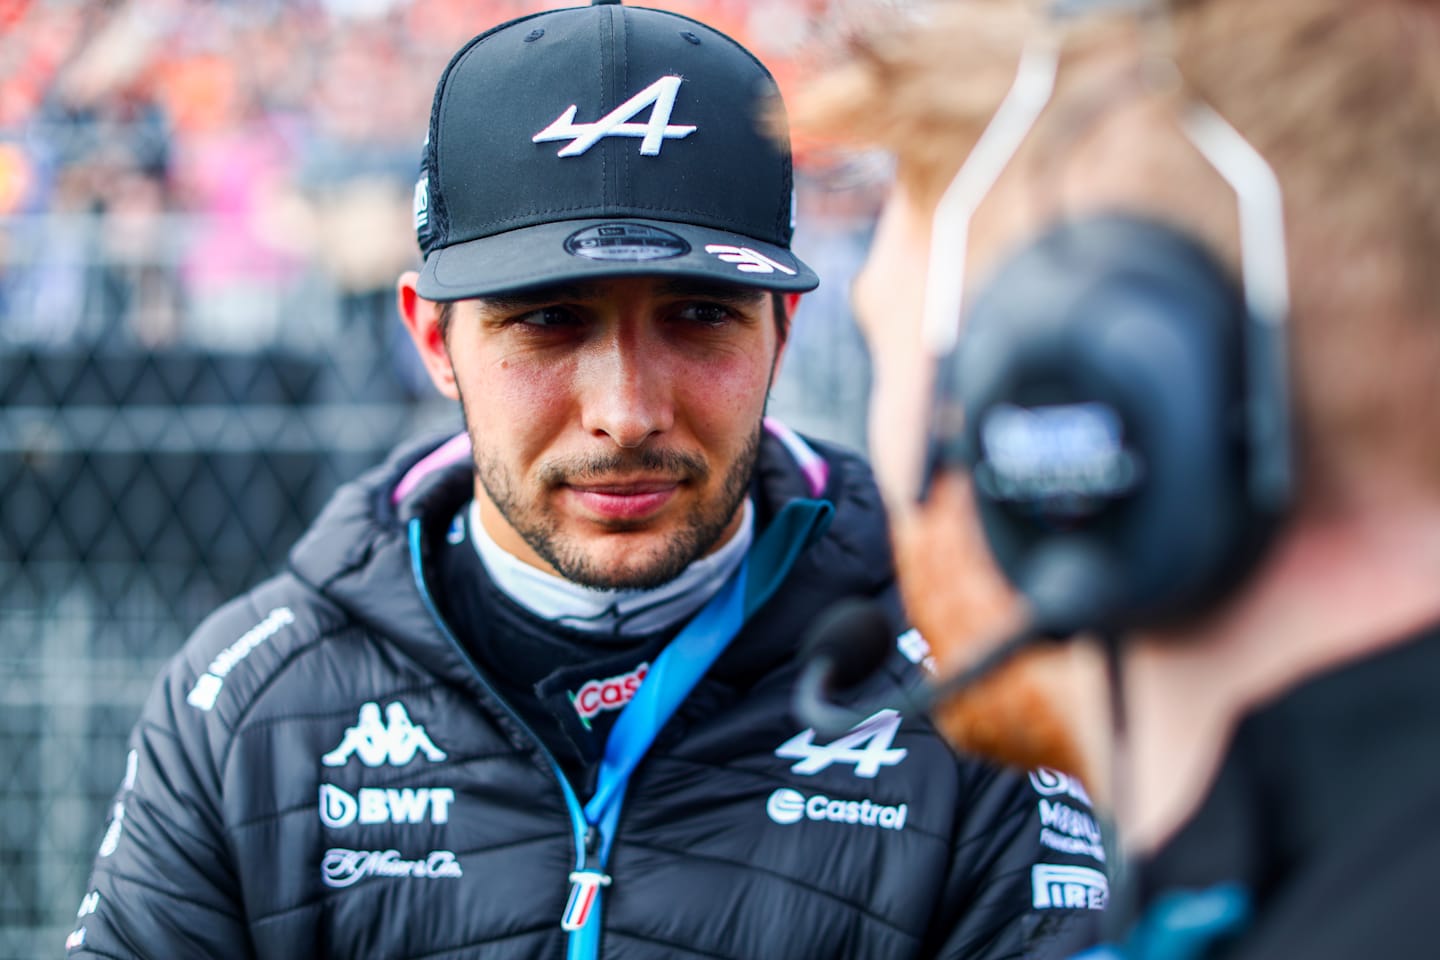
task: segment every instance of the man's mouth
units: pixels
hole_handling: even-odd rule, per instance
[[[602,480],[567,484],[565,488],[585,511],[607,520],[642,520],[659,512],[678,492],[682,481],[666,478],[648,479]]]

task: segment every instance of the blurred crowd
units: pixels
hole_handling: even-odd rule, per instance
[[[383,339],[394,326],[391,292],[395,275],[416,259],[409,206],[434,83],[453,50],[475,33],[506,18],[567,3],[512,0],[0,0],[0,344],[194,344],[210,349],[244,349],[277,342],[323,344],[351,326]],[[784,88],[799,68],[795,57],[835,4],[821,0],[665,0],[646,2],[701,18],[738,38],[769,64]],[[815,256],[851,261],[865,223],[852,203],[827,200],[841,239],[815,236]]]

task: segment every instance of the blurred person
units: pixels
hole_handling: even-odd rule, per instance
[[[432,91],[432,74],[419,74],[390,31],[350,24],[332,41],[310,113],[317,119],[297,175],[311,236],[308,243],[335,289],[339,327],[356,369],[394,373],[368,385],[364,393],[374,399],[385,384],[404,385],[412,395],[429,395],[432,388],[403,327],[394,322],[394,279],[414,261],[414,241],[409,231],[414,167],[414,144],[423,138],[426,117],[415,115],[413,104],[425,101]]]
[[[1052,349],[1068,330],[1071,364],[1092,364],[1098,332],[1120,309],[1086,261],[1099,257],[1100,219],[1220,266],[1234,302],[1243,321],[1244,389],[1218,410],[1206,401],[1169,424],[1189,431],[1203,410],[1232,418],[1228,444],[1262,440],[1238,456],[1237,478],[1267,460],[1283,474],[1289,443],[1294,476],[1285,511],[1258,510],[1210,592],[1160,618],[1134,613],[1155,598],[1138,591],[1132,611],[1111,610],[1121,727],[1111,738],[1098,648],[1032,652],[966,690],[938,711],[951,739],[1008,762],[1047,762],[1082,774],[1114,811],[1134,861],[1114,915],[1135,922],[1104,957],[1412,957],[1431,954],[1429,870],[1440,848],[1430,815],[1440,802],[1440,779],[1426,758],[1440,738],[1440,447],[1435,441],[1440,400],[1440,216],[1440,5],[1402,0],[1357,4],[1328,0],[1207,0],[1150,7],[1148,18],[1120,15],[1041,22],[1025,4],[1002,2],[931,6],[858,33],[849,58],[804,91],[796,126],[894,153],[898,173],[853,299],[875,358],[871,448],[892,520],[901,584],[912,617],[950,674],[976,662],[1038,606],[1035,594],[1019,599],[997,565],[1017,556],[1002,502],[971,475],[975,446],[956,459],[933,440],[956,435],[936,377],[956,374],[961,398],[1024,350]],[[959,262],[931,262],[932,245],[957,235],[936,209],[984,131],[990,186],[977,192]],[[928,289],[957,290],[967,318],[957,359],[938,358],[921,333]],[[1209,475],[1165,528],[1140,531],[1184,554],[1179,530],[1219,531],[1234,518],[1207,514],[1219,481]],[[1092,281],[1111,315],[1030,316],[1022,307]],[[1250,258],[1275,253],[1265,229],[1266,163],[1278,180],[1288,257],[1272,275]],[[1059,72],[1015,70],[1018,54],[1059,33]],[[1008,158],[992,163],[1022,104],[1045,103]],[[1184,352],[1140,370],[1183,380],[1208,358]],[[1245,174],[1221,176],[1199,149],[1217,145]],[[1289,312],[1260,310],[1262,281],[1273,298],[1288,278]],[[967,440],[995,408],[965,406],[959,424]],[[1218,330],[1187,330],[1183,298],[1168,328],[1202,343]],[[1149,271],[1153,252],[1139,245],[1117,268]],[[1291,430],[1266,432],[1245,419],[1255,406]],[[1264,354],[1266,321],[1279,321],[1279,352]],[[1014,80],[1005,118],[987,128]],[[1122,497],[1105,522],[1126,523]],[[1238,211],[1247,208],[1244,269]],[[1267,551],[1258,547],[1265,523],[1275,524]],[[1071,386],[1060,367],[1050,392]],[[1053,529],[1035,537],[1066,543]]]
[[[1039,780],[958,757],[928,723],[879,709],[836,735],[809,729],[790,714],[800,635],[836,600],[861,595],[883,605],[894,638],[902,627],[878,495],[860,459],[803,438],[763,415],[799,296],[819,281],[792,253],[791,155],[761,128],[774,87],[766,68],[729,38],[685,17],[610,3],[538,14],[500,25],[461,48],[439,80],[414,210],[424,266],[398,279],[398,309],[438,390],[461,405],[467,432],[405,446],[387,464],[340,491],[292,553],[288,570],[212,615],[164,672],[134,732],[125,774],[69,946],[71,956],[341,957],[410,955],[998,958],[1037,955],[1096,906],[1093,897],[1036,902],[1031,877],[1096,861],[1041,845]],[[890,645],[884,693],[916,681],[914,648]]]

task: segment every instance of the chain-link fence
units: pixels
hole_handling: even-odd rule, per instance
[[[336,337],[332,346],[285,344],[254,350],[220,350],[184,337],[162,347],[147,347],[132,332],[146,321],[145,285],[173,281],[173,263],[119,263],[103,256],[70,257],[69,277],[45,276],[46,239],[64,234],[79,251],[103,252],[101,220],[5,223],[9,255],[0,265],[9,307],[0,319],[0,767],[9,773],[0,783],[0,958],[60,957],[103,828],[106,805],[123,773],[126,737],[157,671],[195,625],[218,604],[277,569],[290,545],[338,483],[380,458],[400,437],[454,415],[413,397],[380,326]],[[343,324],[344,298],[316,293],[307,302],[311,326]],[[278,305],[256,315],[261,328],[279,326]]]
[[[145,332],[163,326],[150,311],[189,310],[154,291],[177,282],[174,261],[116,262],[96,232],[114,227],[98,220],[71,217],[0,222],[0,335],[0,768],[10,772],[0,782],[0,960],[61,955],[104,827],[106,806],[123,774],[126,738],[158,669],[206,613],[281,566],[288,548],[337,485],[378,460],[405,435],[459,421],[453,408],[423,398],[387,294],[357,299],[308,276],[247,302],[255,347],[221,349],[202,334],[146,345]],[[865,389],[863,351],[841,303],[858,241],[825,236],[806,254],[831,280],[834,296],[802,306],[771,411],[799,427],[854,446],[862,443],[859,412]],[[167,229],[177,248],[203,224],[174,221]],[[71,251],[60,265],[53,259],[58,235]]]

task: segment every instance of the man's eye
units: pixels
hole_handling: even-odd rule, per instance
[[[546,306],[534,310],[514,318],[512,322],[535,328],[557,328],[578,325],[582,320],[573,310],[560,306]]]
[[[705,302],[696,302],[682,305],[677,312],[677,317],[682,320],[707,326],[718,327],[731,322],[735,317],[734,311],[729,307],[719,303]]]

